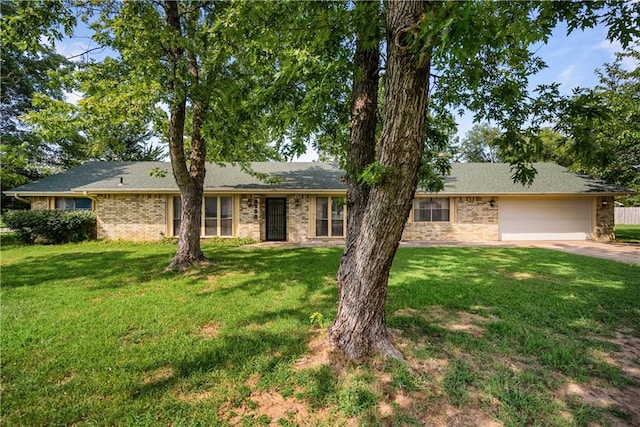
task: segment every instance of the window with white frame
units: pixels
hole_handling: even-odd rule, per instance
[[[173,236],[179,236],[180,227],[181,223],[181,196],[174,196],[173,199]]]
[[[233,236],[233,197],[229,196],[222,197],[212,196],[203,197],[203,221],[202,228],[203,236]],[[173,196],[173,235],[178,237],[181,223],[181,196]]]
[[[346,217],[344,203],[344,197],[316,197],[315,203],[316,207],[316,223],[315,235],[318,237],[343,237],[345,228]]]
[[[59,197],[55,197],[55,210],[92,210],[92,200],[88,198],[77,198]]]
[[[205,217],[205,236],[233,236],[233,197],[205,197],[204,215]]]
[[[414,198],[413,215],[413,222],[445,222],[449,221],[449,198]]]

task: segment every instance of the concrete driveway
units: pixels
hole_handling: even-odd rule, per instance
[[[500,241],[496,242],[403,242],[400,246],[448,246],[471,247],[509,247],[542,248],[549,249],[591,257],[611,260],[629,264],[636,264],[640,265],[640,245],[619,243],[607,243],[588,240],[582,241],[520,241],[504,242]]]

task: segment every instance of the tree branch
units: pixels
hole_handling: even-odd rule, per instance
[[[69,60],[74,59],[85,55],[91,52],[93,52],[99,50],[103,50],[107,48],[104,46],[100,46],[98,47],[92,48],[84,51],[78,54],[67,57],[64,59]]]

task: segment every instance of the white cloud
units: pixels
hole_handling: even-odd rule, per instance
[[[616,52],[620,52],[623,50],[621,45],[619,41],[612,41],[605,39],[593,47],[593,50],[599,51],[603,51],[609,54],[610,58],[614,58]]]
[[[615,59],[616,53],[624,52],[624,49],[619,41],[604,40],[600,43],[596,45],[593,49],[597,51],[603,51],[608,54],[609,58],[604,62],[611,62]],[[638,61],[634,58],[626,56],[628,57],[624,57],[621,63],[623,69],[630,71],[634,70],[639,67]]]
[[[559,74],[557,80],[560,84],[565,85],[569,85],[573,82],[575,73],[575,65],[569,65]]]

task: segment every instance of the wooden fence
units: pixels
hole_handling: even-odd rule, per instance
[[[615,207],[614,211],[615,219],[615,224],[640,224],[640,207]]]

